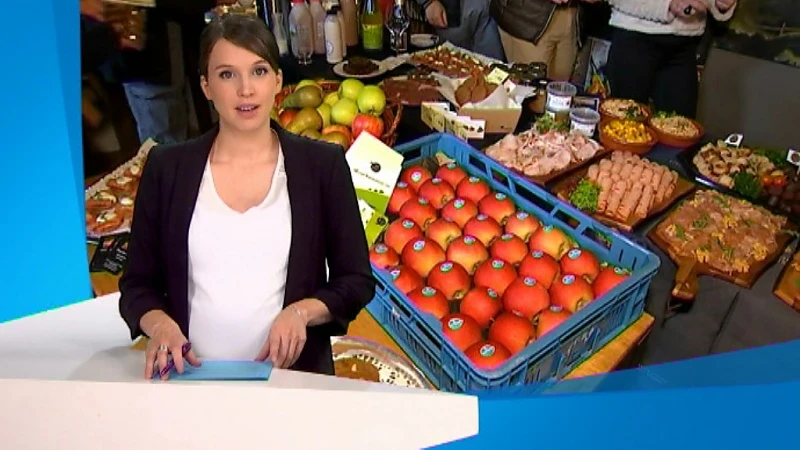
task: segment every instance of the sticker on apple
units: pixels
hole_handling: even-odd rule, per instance
[[[540,259],[544,256],[544,254],[543,252],[539,250],[536,250],[531,253],[531,254],[533,258]]]
[[[493,345],[489,344],[484,344],[480,349],[480,355],[483,357],[490,357],[494,355],[495,353],[495,348]]]
[[[435,295],[436,291],[434,288],[426,286],[422,290],[422,294],[426,297],[430,297],[434,295]]]
[[[463,242],[468,245],[471,245],[475,243],[476,241],[476,239],[472,236],[468,236],[470,235],[463,237]]]
[[[412,221],[407,219],[402,222],[402,226],[407,229],[411,229],[416,224]]]
[[[568,257],[573,260],[577,259],[581,254],[582,253],[580,249],[573,249],[568,252]]]
[[[536,284],[536,280],[534,278],[530,277],[525,277],[523,281],[526,286],[533,286]]]
[[[460,329],[463,325],[464,321],[460,318],[450,318],[448,322],[448,328],[453,331],[456,331]]]
[[[425,246],[425,244],[424,240],[417,240],[413,245],[413,250],[417,251],[421,251]]]
[[[504,263],[502,260],[496,259],[494,260],[493,260],[491,264],[494,269],[501,269],[504,267]]]
[[[456,209],[460,209],[464,207],[465,203],[465,201],[464,200],[459,198],[454,201],[454,206]]]
[[[440,265],[440,269],[442,273],[447,273],[452,270],[453,266],[454,265],[450,262],[445,262]]]
[[[575,281],[575,276],[571,274],[567,274],[569,275],[565,275],[562,279],[562,284],[566,285],[570,285],[574,283]]]
[[[401,273],[402,272],[398,269],[393,269],[390,273],[393,279],[393,281],[396,281],[400,275]]]

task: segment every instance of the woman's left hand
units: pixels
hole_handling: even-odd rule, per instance
[[[298,359],[304,347],[306,340],[306,329],[309,322],[302,312],[293,305],[291,305],[281,311],[273,323],[266,342],[256,358],[257,361],[271,360],[274,366],[281,369],[291,367]]]
[[[736,2],[736,0],[715,0],[715,5],[720,12],[723,12],[727,11],[732,7],[733,7]]]

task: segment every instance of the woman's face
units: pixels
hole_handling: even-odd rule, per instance
[[[282,87],[282,78],[280,72],[276,72],[269,63],[257,55],[226,40],[220,40],[213,48],[209,56],[208,75],[200,80],[206,97],[212,102],[220,117],[220,122],[239,131],[250,131],[269,126],[270,116],[276,94]]]

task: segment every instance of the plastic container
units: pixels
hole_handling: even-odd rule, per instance
[[[631,269],[633,273],[624,281],[574,314],[557,328],[531,344],[493,371],[477,369],[443,334],[440,322],[430,315],[421,312],[393,285],[391,274],[372,266],[377,285],[376,294],[367,309],[438,389],[449,392],[472,392],[558,380],[562,378],[633,323],[643,314],[648,288],[660,265],[660,259],[650,251],[553,196],[537,186],[517,176],[454,136],[439,132],[400,146],[395,149],[405,157],[404,165],[410,165],[441,152],[454,160],[471,175],[484,179],[494,191],[506,194],[522,209],[538,218],[541,222],[559,227],[582,247],[594,253],[599,259]]]
[[[550,82],[547,86],[547,99],[545,109],[547,113],[554,117],[565,119],[568,115],[572,105],[572,99],[577,93],[577,87],[569,82]]]
[[[289,16],[289,29],[291,49],[294,55],[302,65],[310,64],[311,58],[314,48],[314,28],[313,19],[308,6],[304,0],[292,0],[292,7]]]
[[[583,107],[581,108],[575,108],[570,111],[570,131],[577,131],[582,133],[589,137],[593,137],[596,131],[598,123],[600,122],[601,117],[599,113],[590,108]]]
[[[344,59],[343,51],[344,43],[340,21],[337,15],[338,11],[338,5],[334,5],[328,12],[324,25],[324,33],[326,48],[326,59],[328,63],[335,64],[340,62]]]
[[[326,55],[326,42],[324,30],[326,17],[327,14],[325,10],[322,6],[320,0],[310,0],[309,5],[309,11],[312,17],[314,29],[313,37],[314,47],[314,53],[320,55]]]

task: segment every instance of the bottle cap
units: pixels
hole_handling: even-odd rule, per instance
[[[339,6],[337,5],[333,5],[328,9],[327,14],[328,15],[337,15],[339,10]]]

